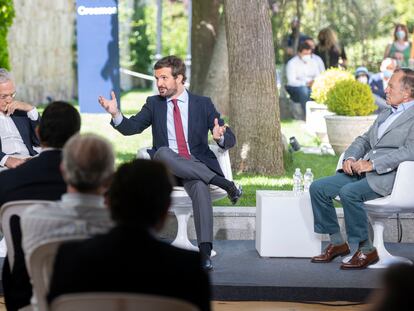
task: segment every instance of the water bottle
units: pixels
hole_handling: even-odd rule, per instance
[[[313,181],[313,173],[312,173],[310,168],[307,168],[305,173],[304,176],[303,188],[304,192],[309,192],[309,188],[311,184]]]
[[[300,168],[296,168],[293,177],[293,191],[294,195],[299,195],[302,193],[303,189],[302,185],[303,179],[302,172],[301,174]]]

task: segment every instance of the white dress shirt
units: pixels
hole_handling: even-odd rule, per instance
[[[30,157],[29,151],[24,143],[20,134],[14,122],[10,116],[8,116],[2,112],[0,112],[0,135],[2,152],[6,154],[0,161],[0,167],[4,167],[7,160],[10,155],[17,158],[25,158]],[[34,108],[26,114],[30,120],[35,121],[39,118],[38,110]]]
[[[287,85],[294,87],[306,86],[308,82],[313,81],[318,75],[322,73],[325,69],[323,62],[318,55],[312,54],[310,61],[305,61],[297,55],[290,60],[287,64],[286,68],[287,80]]]
[[[94,235],[107,232],[113,225],[108,210],[104,205],[104,200],[103,196],[89,194],[73,193],[67,193],[62,196],[61,201],[52,202],[48,205],[35,205],[27,209],[23,214],[21,218],[22,236],[22,244],[26,259],[28,259],[34,249],[41,244],[52,240],[61,239],[84,238]]]

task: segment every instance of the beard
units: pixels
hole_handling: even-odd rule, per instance
[[[177,93],[178,89],[176,87],[174,88],[170,88],[170,89],[162,87],[160,88],[158,88],[159,94],[160,96],[165,97],[171,97]]]

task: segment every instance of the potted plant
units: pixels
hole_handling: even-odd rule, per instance
[[[326,123],[329,140],[336,154],[341,154],[352,142],[356,137],[364,133],[372,124],[377,116],[372,114],[377,108],[375,101],[369,86],[361,83],[353,79],[340,81],[327,93],[326,103],[328,110],[336,114],[325,116]]]
[[[313,83],[311,97],[315,101],[309,101],[306,106],[306,122],[307,128],[317,135],[321,142],[328,142],[326,123],[324,117],[326,115],[334,114],[328,111],[326,104],[327,96],[328,92],[334,87],[336,83],[346,80],[354,80],[353,76],[350,72],[336,68],[330,68],[317,77]]]

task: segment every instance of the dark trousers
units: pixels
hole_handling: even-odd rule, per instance
[[[174,175],[179,178],[182,182],[186,191],[192,200],[193,214],[198,244],[206,242],[212,243],[213,239],[213,221],[212,202],[209,187],[209,183],[216,174],[212,171],[203,163],[194,157],[192,155],[190,159],[185,159],[167,147],[160,147],[154,155],[154,160],[158,160],[165,163]]]
[[[305,116],[306,114],[306,102],[310,100],[311,89],[309,87],[305,86],[295,87],[286,85],[286,89],[290,96],[293,101],[296,102],[300,103],[303,109]]]

